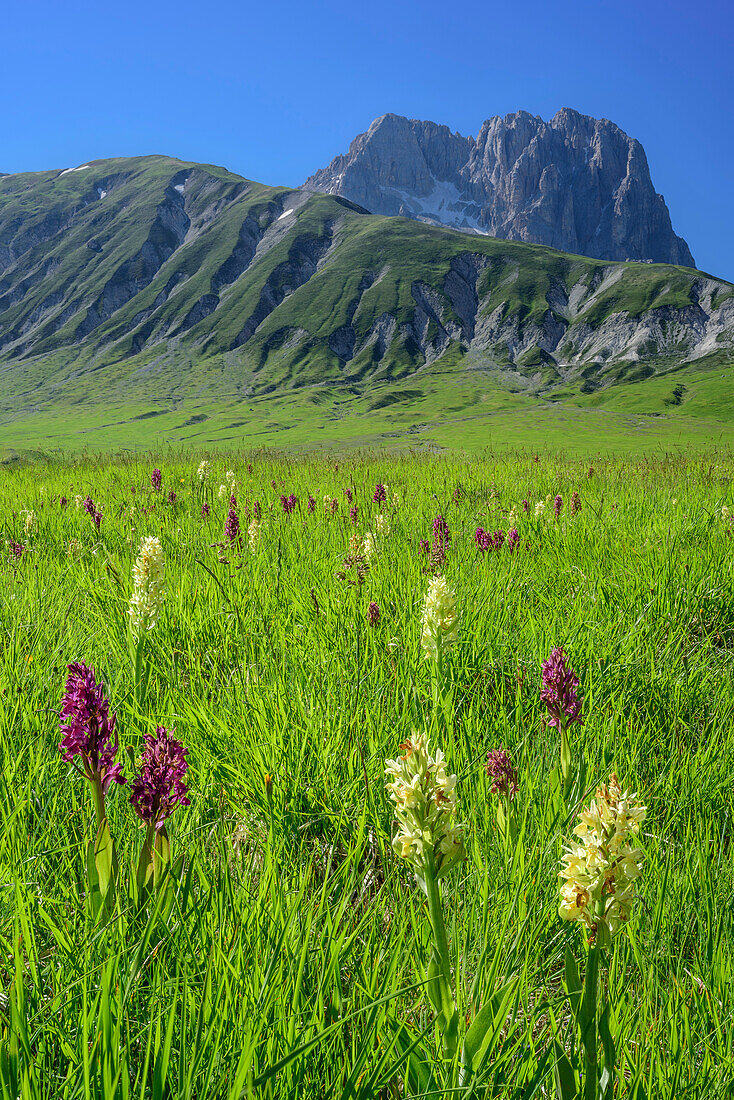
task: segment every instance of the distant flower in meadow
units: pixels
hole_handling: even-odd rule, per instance
[[[231,483],[235,482],[236,479],[234,471],[230,469],[226,471],[225,476],[225,480],[231,484]]]
[[[324,510],[327,515],[333,515],[337,512],[339,503],[337,499],[327,494],[323,497]]]
[[[37,529],[37,519],[35,511],[31,510],[25,513],[24,529],[26,536],[33,534]]]
[[[211,463],[204,458],[199,465],[197,471],[197,475],[199,482],[203,483],[209,479],[211,472]]]
[[[168,498],[167,499],[169,504],[174,505],[177,499],[177,495],[175,491],[171,489],[168,494]]]
[[[386,486],[382,483],[377,483],[375,489],[373,496],[373,502],[380,504],[384,503],[386,500]]]
[[[83,498],[79,495],[75,495],[74,500],[76,510],[80,509],[83,503]]]
[[[260,522],[254,517],[248,525],[248,540],[250,551],[254,554],[256,551],[259,543],[260,535]]]
[[[429,553],[431,548],[430,541],[427,539],[419,539],[419,547],[421,551],[425,553]]]
[[[513,798],[518,790],[518,777],[508,752],[504,748],[488,752],[487,756],[486,769],[488,776],[492,779],[491,792]]]
[[[377,624],[380,618],[380,610],[379,605],[373,601],[369,603],[367,615],[369,624],[372,628]]]
[[[82,549],[80,541],[76,538],[71,538],[68,543],[67,550],[68,555],[73,558],[79,558]]]
[[[353,500],[353,494],[351,489],[352,488],[348,487],[344,489],[344,494],[346,498],[347,502],[351,504]]]
[[[178,805],[189,805],[188,792],[185,778],[188,766],[185,756],[188,750],[163,727],[158,726],[155,735],[144,735],[145,746],[142,753],[139,772],[130,783],[130,802],[139,818],[159,831]]]
[[[475,530],[475,542],[479,550],[483,553],[490,549],[491,545],[491,535],[480,526]]]
[[[589,479],[593,478],[594,474],[594,469],[592,465],[588,470],[587,475],[587,479]]]
[[[445,757],[439,748],[432,757],[426,737],[422,734],[415,734],[402,744],[403,754],[395,760],[387,760],[385,768],[388,794],[395,804],[395,813],[398,829],[392,843],[396,853],[411,864],[421,878],[425,879],[427,871],[441,879],[464,855],[460,826],[456,824],[456,775],[447,774]]]
[[[519,542],[519,534],[517,528],[513,527],[509,532],[507,541],[508,549],[512,554]]]
[[[581,509],[581,501],[579,493],[577,491],[573,491],[570,503],[570,512],[571,516],[576,515]]]
[[[430,580],[423,607],[421,643],[426,659],[438,662],[441,654],[445,648],[456,640],[458,629],[458,623],[455,594],[443,575],[437,575]]]
[[[253,515],[256,520],[259,521],[261,520],[262,510],[260,502],[256,500],[253,506]]]
[[[369,569],[369,562],[364,551],[364,542],[359,533],[355,532],[350,536],[350,551],[343,561],[344,568],[336,572],[336,577],[350,585],[355,584],[362,585]]]
[[[584,724],[581,712],[581,701],[577,694],[579,682],[573,670],[567,663],[563,647],[553,648],[549,659],[542,664],[542,689],[539,697],[546,706],[549,715],[548,724],[556,728],[567,727],[574,723]]]
[[[358,512],[359,510],[357,505],[353,505],[350,509],[350,520],[353,525],[358,525]]]
[[[376,533],[386,538],[390,531],[390,525],[388,520],[384,513],[379,513],[375,518],[375,529]]]
[[[21,559],[27,547],[22,543],[11,539],[8,546],[11,557],[17,560]]]
[[[433,542],[434,548],[438,545],[447,548],[451,542],[451,534],[446,519],[440,514],[433,520]]]
[[[281,495],[280,499],[283,511],[286,515],[290,515],[294,510],[298,501],[294,494],[290,494],[289,496]]]
[[[160,469],[157,468],[152,471],[151,477],[151,484],[154,490],[161,490],[162,480],[162,474]]]
[[[375,546],[374,535],[369,531],[365,533],[362,545],[362,555],[369,564],[375,552]]]
[[[121,765],[115,762],[118,746],[118,739],[115,731],[116,715],[109,715],[109,701],[105,696],[103,683],[96,683],[94,670],[83,663],[73,663],[68,666],[68,674],[61,706],[60,723],[62,738],[59,749],[65,762],[72,762],[76,756],[80,756],[83,773],[90,781],[98,783],[103,795],[112,783],[123,784],[127,781],[121,774]]]
[[[568,842],[562,861],[560,915],[563,919],[584,923],[589,943],[609,944],[616,931],[629,918],[634,897],[634,883],[641,873],[642,852],[633,842],[646,815],[646,808],[639,803],[636,795],[622,790],[616,775],[612,773],[608,784],[600,787],[587,810],[582,810],[574,833],[580,840]]]
[[[130,601],[129,612],[134,637],[139,637],[142,633],[153,629],[158,621],[164,597],[164,557],[161,543],[157,537],[150,536],[141,538],[139,553],[133,568],[133,590]]]
[[[500,550],[504,544],[505,540],[505,536],[503,530],[498,530],[491,534],[480,527],[475,531],[475,541],[478,548],[482,553],[489,551],[493,551]]]
[[[62,510],[66,509],[68,505],[68,498],[62,495],[59,500],[60,506]]]
[[[222,483],[219,487],[217,492],[218,498],[221,502],[228,494],[229,490],[226,484]]]
[[[95,507],[94,502],[91,496],[85,496],[83,503],[83,509],[85,513],[93,517],[95,513]]]
[[[560,495],[556,495],[554,499],[554,517],[558,518],[562,510],[563,506],[563,500]]]
[[[201,515],[204,520],[210,516],[210,506],[208,502],[203,502],[201,509]]]
[[[309,514],[313,513],[315,509],[316,505],[316,501],[310,493],[307,500],[307,510]]]
[[[530,507],[529,501],[525,498],[522,502],[523,511],[528,514]]]
[[[233,543],[240,538],[240,524],[238,515],[234,508],[230,508],[225,524],[224,533],[225,538],[231,543]]]

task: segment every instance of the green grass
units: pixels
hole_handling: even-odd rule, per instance
[[[18,562],[3,550],[0,668],[0,1095],[25,1099],[285,1097],[355,1099],[426,1096],[418,1059],[435,1077],[432,1095],[452,1095],[425,989],[429,945],[423,897],[390,846],[392,820],[383,780],[384,761],[414,729],[431,729],[456,773],[468,858],[442,884],[462,1030],[505,982],[514,981],[473,1097],[553,1096],[553,1024],[567,1049],[571,1035],[562,984],[564,950],[582,951],[580,931],[557,917],[557,868],[574,819],[551,793],[559,746],[539,701],[540,666],[553,646],[564,644],[581,681],[585,722],[573,728],[573,759],[586,759],[591,787],[614,769],[650,809],[643,831],[645,862],[631,921],[615,942],[604,984],[612,1004],[610,1027],[618,1049],[617,1096],[729,1097],[734,1080],[731,827],[734,774],[734,606],[730,585],[731,529],[720,509],[734,506],[732,457],[724,449],[699,457],[598,458],[559,457],[541,444],[545,410],[533,411],[533,451],[464,458],[364,451],[267,457],[256,440],[222,457],[206,447],[124,458],[22,461],[3,467],[0,494],[3,538],[27,545]],[[157,723],[172,727],[189,749],[191,806],[171,818],[172,851],[186,855],[184,876],[171,912],[134,913],[125,899],[99,927],[85,919],[82,855],[93,812],[85,782],[60,760],[57,712],[68,661],[94,664],[117,712],[123,763]],[[444,569],[460,606],[459,638],[446,666],[451,712],[437,720],[419,640],[426,560],[417,545],[441,510],[453,535]],[[138,540],[158,534],[168,563],[163,617],[148,641],[153,674],[142,707],[134,702],[126,613]],[[499,841],[483,756],[497,746],[508,747],[519,770],[521,839],[511,867]],[[361,534],[374,527],[373,489],[380,479],[400,496],[362,587],[338,579],[353,531],[343,490],[355,493]],[[215,491],[228,467],[236,473],[240,516],[259,499],[264,518],[258,552],[218,549],[228,504]],[[111,827],[125,860],[136,856],[142,838],[121,787],[109,793]],[[476,554],[474,528],[505,529],[514,507],[521,539],[518,551]],[[577,423],[637,414],[575,408],[554,430],[572,440]],[[534,502],[559,493],[566,503],[559,522],[531,519]],[[99,533],[73,498],[90,494],[104,515]],[[211,484],[201,489],[195,467],[207,450],[214,466]],[[696,386],[670,416],[682,432]],[[300,500],[293,517],[283,516],[278,497],[293,492]],[[214,413],[190,431],[226,431]],[[382,426],[401,413],[392,405],[372,412]],[[149,440],[156,416],[128,428]],[[163,493],[149,488],[153,465],[163,469]],[[325,494],[341,501],[336,517],[324,515]],[[369,601],[381,607],[377,626],[366,624]],[[496,417],[517,417],[497,393]],[[408,1041],[416,1044],[410,1072],[401,1056]],[[567,502],[578,490],[582,510],[571,518]],[[213,508],[208,522],[199,515],[205,495]],[[265,774],[273,776],[272,807],[266,797]],[[333,393],[314,415],[337,408]],[[313,516],[304,509],[309,492],[318,502]],[[38,526],[25,534],[29,510]]]
[[[59,449],[65,452],[102,451],[108,448],[131,452],[157,447],[212,447],[232,451],[255,448],[285,448],[296,453],[326,446],[339,449],[371,446],[451,452],[481,453],[487,449],[502,452],[516,447],[561,449],[576,455],[618,454],[637,457],[654,452],[693,449],[698,452],[734,444],[734,406],[732,402],[732,369],[688,369],[638,383],[627,383],[585,395],[579,385],[543,401],[525,391],[512,373],[450,366],[445,359],[420,373],[405,386],[393,382],[365,385],[317,385],[244,398],[233,377],[227,387],[225,362],[213,356],[200,376],[201,394],[195,398],[176,392],[174,363],[161,364],[155,379],[170,378],[170,388],[159,385],[155,396],[148,394],[151,377],[122,369],[105,402],[88,402],[83,380],[59,402],[32,413],[8,413],[0,429],[0,445],[19,453]],[[683,383],[686,391],[680,405],[670,404],[676,387]]]

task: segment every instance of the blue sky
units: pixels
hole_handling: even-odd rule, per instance
[[[351,3],[347,0],[210,3],[162,0],[116,4],[38,0],[3,7],[3,122],[0,131],[0,172],[72,166],[101,157],[159,152],[222,165],[264,183],[295,185],[338,153],[377,116],[388,111],[441,122],[465,134],[476,134],[484,118],[522,108],[548,119],[563,105],[612,120],[644,144],[655,186],[666,198],[676,231],[687,239],[699,267],[734,280],[734,65],[734,4],[729,0],[666,0],[496,3],[486,0]]]

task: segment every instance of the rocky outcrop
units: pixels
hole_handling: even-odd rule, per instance
[[[404,216],[496,237],[546,245],[568,252],[609,260],[644,260],[695,266],[688,244],[674,233],[664,198],[654,191],[643,146],[608,120],[598,120],[564,108],[548,122],[522,111],[485,121],[476,139],[462,136],[432,122],[412,120],[392,114],[382,116],[352,142],[348,152],[306,180],[305,188],[346,197],[374,213]]]

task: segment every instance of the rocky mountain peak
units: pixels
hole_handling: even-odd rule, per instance
[[[608,119],[597,119],[563,107],[548,122],[523,110],[485,120],[475,138],[452,132],[447,126],[386,113],[352,141],[348,152],[306,180],[305,188],[343,196],[378,214],[402,215],[471,232],[546,245],[566,251],[602,259],[665,262],[695,266],[688,244],[674,233],[665,200],[654,190],[643,146]]]

